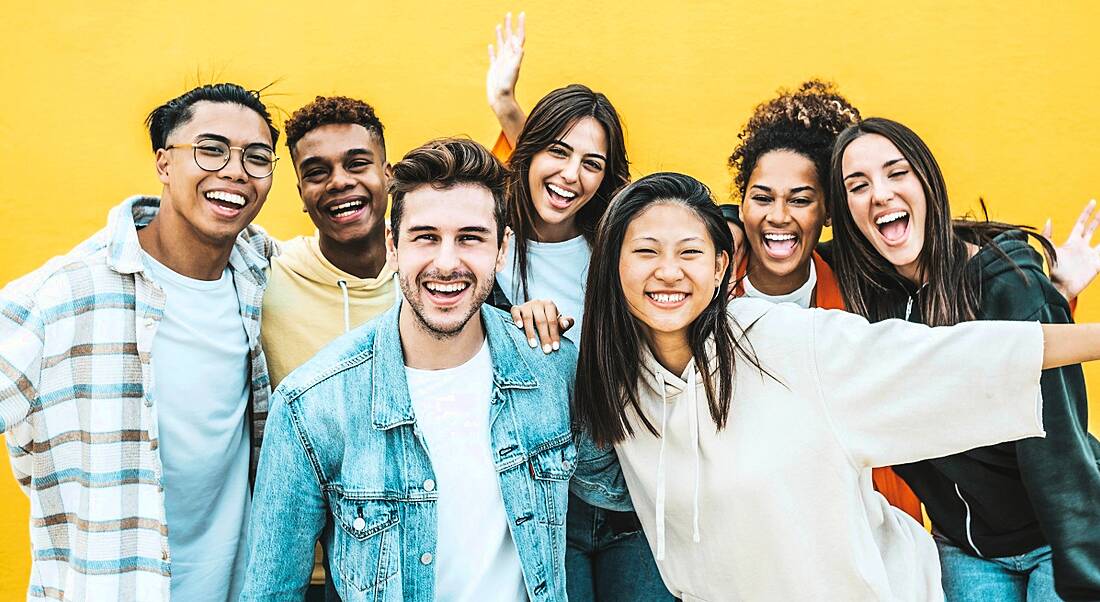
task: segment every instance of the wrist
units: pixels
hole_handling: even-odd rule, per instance
[[[490,106],[494,113],[499,117],[509,117],[522,113],[514,94],[510,93],[498,94],[490,101]]]

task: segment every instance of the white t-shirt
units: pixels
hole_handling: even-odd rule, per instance
[[[249,465],[249,439],[246,428],[249,393],[248,369],[249,345],[232,276],[228,267],[217,281],[196,280],[176,273],[146,254],[144,258],[149,275],[166,293],[165,311],[153,339],[154,403],[157,412],[171,568],[170,594],[173,600],[236,601],[242,589],[248,557],[247,526],[250,508]]]
[[[521,304],[532,299],[548,299],[554,302],[560,314],[574,319],[575,323],[564,335],[575,343],[579,343],[583,317],[584,295],[591,253],[587,240],[582,235],[556,244],[528,240],[528,294],[525,298],[519,277],[514,235],[510,241],[507,260],[503,269],[497,273],[497,280],[508,299],[514,304]]]
[[[417,424],[427,442],[438,493],[437,511],[436,599],[457,602],[470,601],[527,601],[527,596],[519,556],[511,535],[490,444],[489,415],[493,383],[491,357],[487,341],[475,356],[461,366],[439,370],[421,370],[406,367],[407,382]]]
[[[751,284],[751,276],[743,279],[744,292],[747,297],[763,299],[775,303],[793,303],[805,309],[810,308],[817,281],[816,269],[813,261],[809,261],[809,275],[807,281],[796,290],[784,295],[769,295],[758,290]]]

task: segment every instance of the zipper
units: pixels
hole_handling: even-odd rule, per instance
[[[963,496],[957,484],[954,484],[955,492],[964,505],[966,510],[965,527],[968,542],[976,554],[980,557],[985,558],[974,542],[971,530],[971,510],[969,505]]]
[[[904,318],[907,321],[909,321],[914,300],[914,296],[909,296],[907,302]]]

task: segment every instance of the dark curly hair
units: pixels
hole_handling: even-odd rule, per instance
[[[373,107],[364,101],[343,96],[333,96],[329,97],[317,96],[314,101],[296,110],[285,124],[286,134],[286,143],[293,156],[296,143],[309,132],[321,126],[333,124],[357,124],[376,135],[384,152],[385,146],[383,131],[383,125],[377,116]]]
[[[805,82],[795,91],[781,89],[777,97],[757,106],[748,122],[738,135],[739,143],[728,159],[728,165],[734,172],[734,187],[738,198],[743,198],[750,177],[760,157],[771,151],[786,150],[804,156],[815,165],[818,178],[824,188],[828,180],[830,161],[833,145],[839,133],[860,120],[860,113],[851,103],[837,92],[835,84],[814,79]]]

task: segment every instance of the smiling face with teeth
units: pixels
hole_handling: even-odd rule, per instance
[[[244,170],[237,151],[232,151],[227,165],[217,172],[206,172],[196,164],[192,150],[184,148],[166,149],[157,150],[156,163],[159,178],[163,184],[161,209],[156,218],[158,228],[170,228],[175,234],[172,239],[178,241],[193,239],[198,245],[231,247],[237,236],[257,215],[272,185],[272,177],[252,178]],[[169,133],[166,144],[194,144],[214,140],[243,148],[256,144],[272,146],[270,130],[262,117],[253,110],[236,104],[202,101],[194,104],[191,119]]]
[[[764,154],[758,160],[748,180],[741,211],[751,252],[749,256],[749,279],[755,288],[768,295],[781,295],[791,293],[807,282],[813,252],[818,242],[827,218],[823,186],[820,182],[814,162],[801,154],[786,150],[776,150]]]
[[[528,184],[535,211],[535,226],[540,242],[559,242],[580,236],[581,232],[576,223],[577,214],[598,190],[604,178],[608,151],[607,134],[600,122],[592,117],[584,117],[574,122],[552,143],[532,157],[528,173]]]
[[[480,329],[480,308],[492,289],[496,272],[504,266],[506,242],[498,244],[493,195],[485,186],[474,184],[462,184],[442,189],[422,185],[405,194],[398,232],[387,232],[387,249],[391,264],[396,266],[402,291],[407,303],[402,305],[402,321],[413,323],[436,339],[451,339],[470,328]]]
[[[923,184],[908,161],[897,147],[887,138],[878,134],[864,134],[852,141],[844,151],[842,159],[843,182],[847,197],[847,205],[855,225],[876,251],[894,266],[898,273],[915,284],[924,282],[920,267],[921,256],[924,247],[927,204]]]
[[[730,261],[725,253],[718,254],[704,222],[693,210],[676,201],[659,201],[634,217],[625,231],[619,262],[620,282],[630,313],[640,321],[650,341],[664,337],[687,340],[690,326],[710,304]]]
[[[317,228],[321,239],[344,245],[361,242],[381,245],[384,237],[386,202],[386,188],[391,172],[381,139],[367,128],[357,124],[327,124],[310,130],[295,143],[293,152],[295,169],[298,177],[298,189],[306,211]]]

